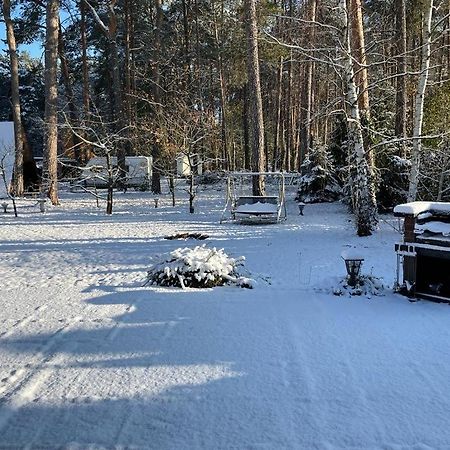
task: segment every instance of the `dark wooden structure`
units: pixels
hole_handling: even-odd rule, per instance
[[[412,297],[418,297],[440,302],[450,302],[450,203],[436,202],[413,202],[397,206],[394,210],[395,216],[404,218],[404,231],[403,242],[396,244],[395,248],[397,253],[397,284],[400,291]]]

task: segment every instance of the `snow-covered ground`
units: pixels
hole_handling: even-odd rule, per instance
[[[299,216],[294,201],[288,201],[288,221],[278,225],[219,224],[223,192],[210,189],[199,194],[196,214],[188,215],[186,202],[172,209],[167,198],[161,198],[162,208],[155,209],[149,193],[117,194],[115,214],[109,217],[95,207],[92,199],[80,194],[64,194],[62,205],[41,215],[31,201],[21,204],[20,218],[0,214],[0,448],[51,448],[254,449],[450,449],[450,310],[448,305],[422,301],[413,303],[387,289],[382,297],[333,296],[329,291],[346,272],[340,253],[354,247],[365,256],[364,271],[393,284],[395,273],[394,242],[400,239],[394,218],[385,217],[377,234],[368,238],[356,238],[350,216],[342,205],[306,205],[304,216]],[[226,287],[204,290],[142,287],[152,256],[180,247],[198,245],[198,241],[164,240],[164,236],[182,232],[201,232],[211,237],[202,243],[224,249],[229,256],[246,256],[246,267],[258,283],[254,290]]]

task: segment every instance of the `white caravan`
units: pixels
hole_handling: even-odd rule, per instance
[[[0,166],[5,172],[5,176],[8,187],[4,184],[3,176],[0,177],[0,199],[8,197],[8,191],[10,183],[11,183],[14,165],[15,153],[15,149],[14,126],[13,122],[0,122]]]
[[[125,158],[126,170],[126,183],[128,187],[149,187],[151,179],[152,163],[152,157],[142,156],[128,156]],[[108,175],[106,157],[93,157],[88,162],[82,173],[82,179],[85,185],[90,186],[105,187],[107,184]],[[118,168],[117,157],[111,157],[111,161],[114,168]]]
[[[203,170],[202,164],[199,159],[199,155],[197,154],[188,155],[183,153],[179,153],[176,158],[177,170],[177,176],[182,177],[186,177],[191,175],[191,163],[193,170],[194,174],[201,175]]]

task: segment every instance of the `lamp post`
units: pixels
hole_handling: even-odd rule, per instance
[[[355,287],[358,281],[360,275],[361,269],[364,259],[361,255],[357,253],[353,250],[344,250],[341,255],[345,263],[346,268],[348,277],[348,283],[350,287]]]
[[[301,202],[299,202],[298,205],[299,211],[299,215],[302,215],[303,217],[303,211],[305,207],[305,203]]]

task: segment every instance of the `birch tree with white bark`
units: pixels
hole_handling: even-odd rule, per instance
[[[351,188],[352,188],[352,204],[355,216],[357,232],[358,236],[366,236],[371,235],[377,223],[377,207],[374,194],[375,188],[364,146],[364,140],[358,96],[354,66],[355,59],[352,51],[351,29],[349,19],[349,12],[346,0],[340,0],[337,9],[341,30],[342,62],[344,77],[346,84],[346,100],[348,112],[348,132],[350,152],[350,158],[354,163],[355,173]]]
[[[425,94],[430,71],[431,48],[432,40],[432,34],[431,32],[434,0],[425,0],[424,5],[424,10],[422,24],[422,49],[421,54],[422,62],[415,97],[415,105],[412,144],[411,165],[411,170],[409,180],[408,201],[415,201],[417,196],[419,182],[422,144],[422,132],[424,113]]]

